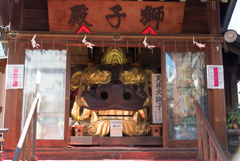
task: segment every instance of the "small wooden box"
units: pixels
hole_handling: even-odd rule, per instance
[[[73,126],[69,126],[69,136],[74,136],[74,130]]]
[[[150,125],[151,128],[151,132],[152,136],[161,136],[162,130],[162,125]]]
[[[75,136],[83,136],[84,134],[84,125],[75,125]]]

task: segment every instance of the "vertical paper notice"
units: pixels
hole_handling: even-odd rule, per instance
[[[162,95],[161,74],[153,74],[151,75],[152,79],[152,119],[153,123],[162,123]]]
[[[110,136],[113,137],[122,137],[122,120],[111,120],[110,123]]]
[[[23,87],[23,77],[24,69],[24,65],[7,65],[6,68],[6,89],[22,89]]]
[[[210,89],[224,89],[224,79],[223,66],[221,65],[207,65],[207,88]]]

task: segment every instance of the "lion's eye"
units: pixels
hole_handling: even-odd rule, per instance
[[[124,100],[130,100],[131,96],[131,93],[127,92],[125,92],[123,96]]]
[[[102,92],[101,93],[101,98],[104,100],[108,99],[108,93],[104,91]]]

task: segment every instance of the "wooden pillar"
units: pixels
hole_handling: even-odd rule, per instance
[[[5,111],[4,124],[4,128],[8,128],[10,132],[4,133],[5,144],[3,147],[4,150],[13,150],[17,141],[18,141],[20,135],[21,129],[21,124],[22,104],[22,98],[23,90],[21,89],[6,89]],[[15,42],[15,40],[10,40],[9,45],[8,61],[7,64],[23,64],[24,62],[24,53],[21,51],[19,43]],[[16,50],[15,52],[15,48],[16,46]]]
[[[227,150],[227,136],[225,132],[226,128],[226,119],[225,98],[225,94],[224,89],[212,89],[212,93],[213,107],[207,107],[209,108],[213,108],[213,115],[208,117],[213,117],[213,129],[218,140],[223,150]],[[209,31],[212,35],[221,33],[220,27],[220,23],[219,0],[211,0],[207,1],[208,12],[209,24]],[[212,43],[212,45],[210,55],[210,64],[213,65],[223,65],[222,54],[222,44],[217,42],[216,43]]]

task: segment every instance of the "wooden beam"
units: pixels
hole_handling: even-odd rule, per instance
[[[18,3],[14,3],[16,2],[13,0],[11,2],[11,30],[17,30],[17,31],[21,30],[22,26],[22,12],[23,8],[24,0],[19,0]]]
[[[236,46],[232,44],[227,43],[226,46],[227,44],[227,49],[235,54],[240,55],[240,50],[239,49],[240,47],[238,46]]]
[[[14,144],[15,140],[17,140],[20,138],[16,138],[16,137],[20,131],[18,131],[21,127],[21,122],[17,122],[21,120],[22,119],[18,119],[19,115],[21,115],[22,111],[21,112],[22,102],[22,94],[23,90],[21,89],[6,89],[5,111],[4,126],[5,128],[9,128],[9,132],[4,134],[5,144],[3,148],[5,150],[12,150],[15,148]],[[8,64],[18,64],[22,63],[22,59],[24,62],[24,52],[21,56],[21,54],[20,50],[16,50],[16,52],[14,52],[15,48],[15,40],[10,40],[9,47]],[[19,49],[20,49],[20,45],[18,42],[16,48]],[[23,59],[20,58],[23,57]]]
[[[5,68],[0,67],[0,73],[5,74]]]
[[[10,1],[8,0],[1,0],[0,3],[0,18],[2,21],[2,22],[0,21],[0,25],[5,26],[7,26],[9,24],[10,16]]]
[[[213,116],[209,116],[209,117],[213,117],[213,128],[216,136],[223,150],[227,150],[228,147],[227,142],[227,136],[225,132],[226,126],[226,119],[225,98],[225,93],[224,89],[212,89],[212,93],[213,107],[207,107],[213,109]],[[210,34],[219,34],[221,33],[220,24],[220,17],[219,12],[220,14],[219,8],[220,10],[219,4],[219,0],[211,0],[207,1],[208,12],[209,24],[209,30]],[[222,44],[220,43],[212,43],[210,55],[210,64],[213,65],[223,65],[222,54]]]
[[[100,145],[104,146],[108,145],[119,145],[117,146],[124,145],[128,145],[126,146],[135,145],[156,145],[161,146],[163,142],[163,140],[161,136],[159,137],[148,136],[136,137],[101,137],[83,136],[84,137],[78,136],[70,136],[69,140],[69,144],[72,145]]]
[[[3,67],[1,68],[5,68],[7,63],[7,59],[0,59],[0,68]]]

